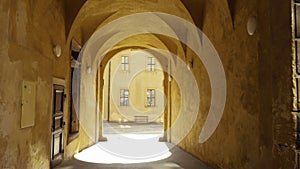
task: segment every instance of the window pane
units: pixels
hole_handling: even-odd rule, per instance
[[[155,67],[155,59],[152,57],[148,57],[148,64],[147,62],[148,71],[154,71]]]
[[[148,64],[151,64],[152,62],[152,58],[150,57],[148,57]]]
[[[54,98],[55,96],[55,106],[54,104],[55,108],[55,112],[53,113],[63,112],[63,99],[64,95],[62,90],[58,90],[56,89],[54,93],[55,94]]]
[[[129,101],[128,97],[129,93],[128,89],[121,89],[120,92],[120,105],[123,106],[128,106],[128,101],[129,103],[128,99]]]
[[[300,78],[297,78],[297,89],[298,101],[297,99],[299,105],[300,102],[300,96],[299,98],[300,94]]]
[[[57,134],[53,136],[54,138],[53,144],[54,150],[53,154],[54,156],[60,153],[60,148],[61,138],[61,134]]]
[[[63,117],[55,117],[54,120],[54,129],[56,129],[56,130],[63,127],[62,125],[63,123]]]
[[[153,89],[148,89],[147,92],[147,106],[152,107],[156,106],[155,105],[155,90]]]
[[[122,70],[123,70],[127,71],[129,67],[129,61],[128,56],[122,56],[122,64],[121,62],[122,66]]]
[[[295,25],[296,31],[295,29],[297,39],[299,36],[300,38],[300,6],[298,5],[296,5],[295,10],[295,16],[296,14],[295,18],[296,17],[295,21],[296,21]]]
[[[128,56],[122,56],[122,63],[128,63]]]
[[[296,41],[296,61],[297,65],[296,63],[297,73],[300,74],[300,42],[298,41]]]

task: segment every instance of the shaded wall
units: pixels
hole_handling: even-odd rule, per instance
[[[50,164],[51,123],[52,77],[66,78],[68,72],[65,68],[67,62],[65,55],[65,50],[60,58],[56,58],[53,53],[53,49],[54,45],[59,45],[64,49],[65,41],[64,14],[63,2],[54,0],[48,1],[43,0],[33,3],[30,1],[4,0],[0,2],[0,19],[1,27],[0,44],[1,42],[0,56],[1,60],[0,65],[0,81],[1,85],[0,94],[0,168],[49,168]],[[20,129],[22,80],[34,81],[36,85],[36,100],[35,125],[24,129]],[[68,107],[66,101],[65,107]]]
[[[184,55],[176,53],[187,62],[190,58],[194,58],[194,65],[192,70],[198,83],[201,100],[199,106],[200,110],[195,124],[184,140],[178,145],[207,163],[217,168],[292,168],[295,164],[295,154],[293,149],[295,141],[294,130],[295,125],[292,114],[292,72],[291,41],[290,4],[279,0],[275,2],[267,1],[260,2],[256,1],[227,1],[223,0],[216,2],[208,1],[201,3],[204,15],[200,17],[192,16],[194,18],[202,18],[202,22],[195,21],[212,42],[219,53],[225,70],[227,81],[227,97],[225,109],[222,119],[216,131],[207,142],[200,144],[198,139],[210,106],[210,88],[209,79],[204,66],[188,48]],[[172,117],[165,116],[165,124],[174,123],[180,109],[180,90],[175,81],[168,85],[172,88],[170,90],[171,106],[168,110]],[[249,36],[246,29],[248,19],[252,16],[257,17],[258,27],[253,36]],[[192,15],[196,15],[197,6],[187,7]],[[180,129],[171,130],[171,139],[180,133]],[[175,71],[180,74],[180,69]]]
[[[204,9],[205,13],[202,25],[204,31],[218,51],[224,66],[227,79],[227,100],[223,117],[216,131],[210,139],[203,144],[198,144],[198,137],[203,126],[210,104],[210,86],[204,66],[196,59],[192,70],[198,83],[201,100],[199,106],[200,110],[194,126],[187,137],[178,145],[200,159],[217,168],[239,169],[244,168],[293,168],[295,163],[295,154],[293,150],[295,141],[294,130],[295,125],[292,114],[292,74],[291,17],[290,4],[282,0],[272,1],[241,1],[228,3],[224,1],[206,1]],[[65,36],[64,19],[65,13],[62,2],[54,1],[40,1],[35,3],[5,0],[0,2],[0,18],[1,26],[0,43],[0,55],[1,59],[0,66],[1,73],[0,80],[2,87],[0,91],[0,143],[1,149],[0,166],[14,168],[49,168],[51,134],[50,136],[52,76],[66,79],[68,93],[70,73],[66,68],[69,64],[69,45],[71,37],[67,40]],[[35,127],[20,129],[21,99],[21,86],[22,80],[29,80],[37,83],[37,97]],[[67,145],[69,120],[68,107],[69,93],[67,97],[65,116],[66,120],[65,137],[65,159],[69,158],[76,152],[93,143],[81,127],[78,138]],[[179,110],[180,100],[179,88],[175,82],[171,82],[171,95],[172,105],[170,109],[173,118],[166,118],[172,120],[176,119],[176,114]],[[258,29],[252,37],[248,35],[246,29],[247,21],[250,16],[256,16],[258,21]],[[51,50],[55,44],[60,44],[64,50],[61,58],[55,58]],[[71,30],[71,35],[84,45],[81,29]],[[193,53],[187,49],[186,58],[196,58]],[[180,131],[172,130],[171,136],[176,136]],[[234,5],[231,9],[229,4]]]
[[[241,1],[235,2],[234,17],[230,16],[230,12],[225,1],[207,1],[205,8],[205,16],[203,26],[203,31],[213,43],[219,54],[224,66],[227,80],[227,97],[225,109],[222,119],[217,129],[210,139],[202,144],[198,144],[198,137],[205,121],[210,103],[210,99],[208,78],[204,68],[201,64],[196,62],[193,71],[196,76],[199,85],[201,98],[199,115],[193,128],[188,135],[179,145],[181,147],[207,163],[217,168],[228,168],[232,169],[253,168],[294,168],[296,162],[294,149],[295,147],[295,124],[294,117],[291,112],[293,103],[292,86],[292,56],[291,33],[291,4],[279,0],[275,2],[263,1]],[[247,32],[247,20],[254,15],[257,19],[258,28],[253,36],[249,36]],[[172,109],[176,115],[176,103],[172,107]],[[176,135],[181,131],[172,131],[172,135]],[[188,52],[188,57],[193,56],[192,52]],[[175,89],[174,93],[179,93]]]
[[[216,131],[207,142],[200,144],[198,138],[208,112],[210,104],[210,88],[209,79],[205,69],[200,60],[194,59],[194,65],[192,70],[198,83],[201,100],[199,106],[200,110],[194,126],[187,136],[179,145],[181,147],[207,163],[217,168],[239,169],[244,168],[293,168],[295,164],[295,154],[293,150],[295,141],[294,130],[295,125],[292,113],[292,74],[291,17],[290,4],[282,0],[272,1],[230,1],[201,1],[203,12],[200,16],[191,16],[195,19],[203,19],[195,22],[209,38],[219,53],[225,70],[227,81],[227,97],[225,109],[222,119]],[[176,83],[172,81],[170,85],[171,106],[168,110],[172,117],[165,116],[165,124],[174,123],[180,109],[180,90]],[[248,19],[252,16],[256,16],[258,24],[258,28],[253,36],[249,36],[246,29]],[[184,55],[176,53],[187,62],[191,58],[198,58],[188,48]],[[198,6],[193,3],[185,3],[192,15],[198,15]],[[171,131],[171,139],[180,133],[180,129]]]

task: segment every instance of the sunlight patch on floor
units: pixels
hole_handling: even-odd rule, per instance
[[[93,163],[98,163],[109,164],[120,163],[124,164],[137,163],[151,162],[160,160],[165,159],[171,156],[173,154],[169,151],[169,147],[163,142],[159,142],[158,139],[163,135],[159,134],[121,134],[123,135],[117,134],[108,134],[104,136],[109,140],[106,142],[100,142],[86,149],[79,153],[74,156],[77,160]]]

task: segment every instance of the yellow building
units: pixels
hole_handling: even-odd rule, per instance
[[[164,75],[160,64],[152,54],[141,50],[131,50],[129,49],[118,53],[113,57],[107,65],[104,72],[103,104],[104,120],[111,121],[125,122],[129,121],[140,122],[163,122],[164,102],[163,85]]]
[[[174,151],[170,161],[159,161],[155,163],[125,165],[120,159],[116,165],[108,163],[102,166],[84,164],[77,161],[74,166],[67,166],[74,155],[103,140],[103,118],[118,121],[128,120],[134,121],[136,116],[144,116],[138,120],[156,121],[162,113],[159,104],[166,105],[164,110],[163,141],[173,144],[204,163],[216,169],[300,169],[300,0],[125,0],[0,0],[0,86],[0,168],[11,169],[49,169],[64,161],[68,162],[60,169],[81,168],[189,168],[204,168],[190,160],[183,163],[183,158]],[[136,49],[163,51],[174,55],[161,59],[161,54],[152,53],[157,59],[154,72],[146,70],[149,55]],[[104,74],[105,66],[108,73],[109,67],[110,60],[111,70],[111,93],[107,93],[108,74]],[[154,89],[155,101],[147,102],[147,89]],[[165,95],[164,103],[159,100],[162,87]],[[124,147],[130,152],[139,149],[135,146]],[[158,61],[166,72],[157,71]],[[101,159],[97,153],[91,157]],[[146,105],[153,102],[154,107]],[[192,74],[185,77],[186,72]],[[147,143],[144,148],[150,148]],[[128,70],[118,71],[123,68]],[[107,143],[111,143],[109,137]]]

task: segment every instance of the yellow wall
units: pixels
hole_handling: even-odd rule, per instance
[[[150,122],[162,122],[164,109],[164,103],[165,105],[163,90],[163,78],[164,80],[162,69],[157,59],[156,59],[155,71],[148,71],[147,66],[147,61],[148,57],[153,57],[152,55],[146,52],[141,51],[137,50],[126,50],[117,54],[110,60],[111,66],[111,86],[110,107],[111,111],[109,121],[134,121],[134,116],[148,116]],[[105,69],[104,76],[104,93],[103,97],[104,103],[103,111],[104,115],[104,120],[108,120],[108,85],[109,63],[108,63]],[[120,106],[120,89],[129,89],[129,106]],[[146,100],[147,102],[147,94],[146,96],[147,89],[155,89],[155,107],[147,107]],[[123,71],[121,66],[122,56],[129,56],[129,71]]]
[[[216,130],[210,139],[203,144],[199,143],[199,136],[210,107],[210,87],[209,78],[204,66],[190,50],[186,48],[182,54],[181,47],[176,40],[156,35],[171,51],[179,56],[185,63],[194,58],[194,65],[192,69],[198,84],[200,95],[199,114],[191,130],[185,138],[180,142],[179,146],[200,159],[217,168],[239,169],[244,168],[293,168],[296,162],[293,147],[295,147],[295,121],[292,113],[293,97],[292,69],[291,10],[291,4],[283,0],[272,1],[249,1],[245,0],[237,1],[201,1],[181,0],[189,11],[176,9],[178,4],[173,0],[172,5],[168,5],[169,1],[162,1],[158,0],[157,3],[136,1],[130,1],[129,10],[122,8],[124,4],[118,2],[114,3],[102,1],[95,3],[89,1],[75,23],[81,25],[87,39],[92,32],[91,27],[100,25],[99,28],[112,20],[124,15],[136,12],[151,11],[158,11],[179,16],[188,20],[192,17],[197,25],[208,37],[218,52],[224,67],[227,80],[227,93],[226,104],[223,116]],[[171,88],[171,96],[170,114],[176,118],[180,109],[180,92],[175,81],[171,81]],[[125,41],[114,48],[118,48],[150,44],[156,47],[156,43],[152,43],[145,38],[138,41]],[[253,16],[257,17],[258,28],[253,36],[247,34],[247,20]],[[182,130],[179,128],[171,131],[171,136],[175,137]],[[106,10],[99,11],[97,7],[106,6]],[[94,15],[88,15],[91,10]],[[95,16],[93,20],[87,19]],[[174,70],[178,74],[182,72]],[[171,123],[166,120],[165,124]],[[99,20],[99,24],[94,23]],[[182,126],[186,125],[183,121]],[[175,120],[164,116],[168,119]]]
[[[1,83],[0,95],[0,167],[5,168],[18,169],[49,168],[50,164],[51,120],[52,85],[53,77],[57,77],[66,79],[68,76],[68,69],[64,69],[68,63],[68,51],[64,51],[66,40],[64,22],[64,6],[62,1],[48,0],[35,1],[34,3],[29,3],[29,1],[3,0],[0,3],[0,29],[1,33],[0,38],[0,56],[1,60],[0,65],[0,85]],[[20,128],[21,106],[21,93],[22,89],[21,85],[23,80],[31,81],[36,84],[35,126],[22,129]],[[62,46],[62,56],[59,58],[55,57],[52,50],[55,44]],[[66,101],[65,105],[66,111],[68,106]]]
[[[216,131],[206,143],[200,144],[198,138],[210,107],[210,84],[205,68],[192,52],[188,49],[181,53],[181,45],[175,40],[155,35],[172,51],[186,61],[194,57],[194,65],[192,69],[198,84],[201,98],[199,106],[199,114],[192,129],[185,138],[180,142],[179,146],[205,162],[217,168],[239,169],[246,168],[293,168],[295,164],[295,121],[292,113],[293,97],[292,88],[296,87],[292,80],[292,70],[294,65],[291,22],[291,4],[285,0],[267,1],[252,1],[246,0],[234,1],[200,1],[205,3],[196,3],[199,1],[183,0],[190,14],[184,7],[181,1],[168,1],[164,0],[152,1],[129,1],[126,9],[121,1],[87,1],[85,8],[79,12],[69,32],[65,29],[65,7],[72,9],[72,3],[66,5],[63,1],[51,0],[28,1],[2,0],[0,4],[0,59],[0,85],[0,167],[5,168],[49,168],[50,158],[52,77],[65,78],[67,86],[67,92],[65,116],[65,159],[71,158],[74,153],[92,144],[95,136],[89,137],[90,133],[95,133],[95,113],[96,103],[82,102],[82,108],[93,115],[83,121],[88,124],[89,135],[81,126],[78,138],[67,145],[69,119],[68,104],[71,96],[68,92],[70,87],[69,52],[70,39],[74,37],[83,45],[100,24],[106,23],[125,14],[146,11],[158,11],[173,14],[189,20],[193,18],[198,27],[207,35],[220,55],[221,60],[224,66],[227,80],[227,98],[224,113]],[[34,81],[37,85],[37,96],[35,126],[20,130],[21,96],[21,88],[22,80]],[[180,109],[180,92],[176,82],[172,80],[170,95],[172,103],[170,111],[172,123]],[[258,28],[253,36],[249,36],[246,29],[247,21],[252,15],[257,17]],[[82,88],[95,97],[95,80],[84,73],[86,81],[93,83],[91,88],[87,85]],[[63,52],[61,58],[56,58],[53,54],[52,49],[55,44],[61,45]],[[181,130],[172,130],[171,136],[175,137]],[[130,43],[126,46],[141,44],[143,39],[134,43]],[[152,44],[150,39],[147,44],[156,45],[156,42]],[[68,28],[72,21],[68,20]],[[138,107],[143,111],[143,106]]]

